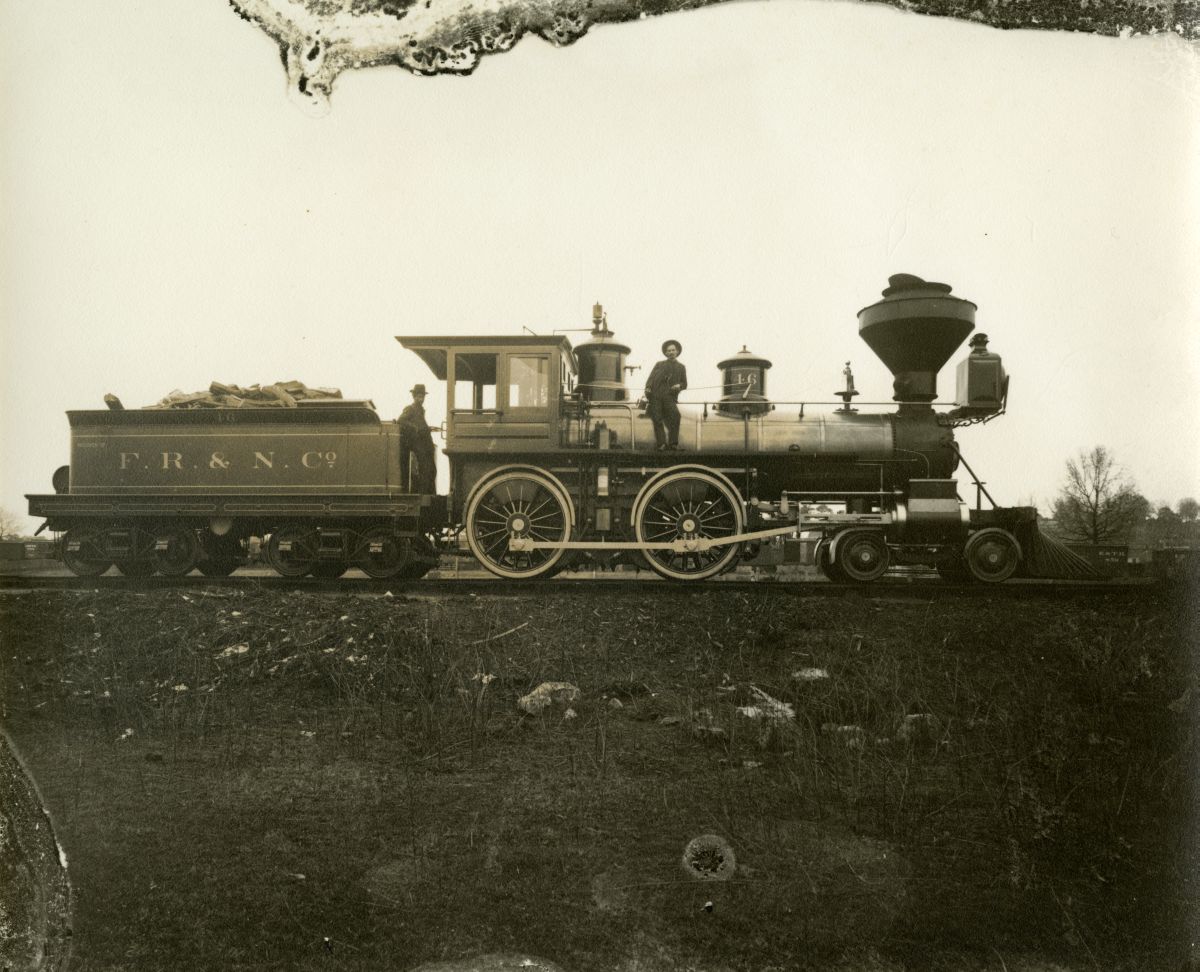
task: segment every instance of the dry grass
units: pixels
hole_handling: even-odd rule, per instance
[[[1018,968],[1031,954],[1074,968],[1176,969],[1186,958],[1196,847],[1189,841],[1194,755],[1193,605],[1182,595],[1122,591],[1076,597],[957,595],[931,602],[882,596],[807,597],[770,588],[752,594],[709,588],[697,592],[627,596],[601,590],[523,598],[460,596],[420,599],[231,592],[43,593],[3,596],[3,715],[51,805],[77,884],[76,968],[405,968],[428,960],[482,952],[531,951],[572,969]],[[736,874],[719,883],[690,880],[679,865],[684,845],[704,832],[722,835],[737,854]],[[571,681],[584,691],[574,717],[520,715],[514,701],[542,681]],[[760,692],[792,706],[795,718],[769,732],[737,710],[763,702]],[[794,678],[803,668],[825,669],[829,678]]]

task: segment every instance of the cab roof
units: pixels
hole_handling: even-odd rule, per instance
[[[447,380],[448,355],[451,350],[462,349],[497,350],[538,348],[561,351],[571,362],[572,370],[576,369],[570,341],[563,335],[536,335],[524,334],[504,336],[397,336],[396,340],[405,348],[414,352],[425,362],[438,380]]]

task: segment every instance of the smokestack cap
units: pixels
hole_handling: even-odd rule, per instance
[[[952,287],[908,274],[897,274],[889,277],[889,285],[883,292],[883,299],[859,311],[860,335],[894,375],[894,396],[897,401],[933,401],[936,396],[936,378],[939,371],[974,328],[976,304],[950,295]]]
[[[953,288],[949,285],[936,282],[928,282],[914,275],[901,273],[889,276],[889,286],[881,292],[885,298],[903,294],[913,296],[917,291],[932,296],[949,294]]]

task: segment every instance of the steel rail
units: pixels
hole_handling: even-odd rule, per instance
[[[956,583],[931,575],[892,575],[870,583],[830,582],[821,577],[754,580],[727,576],[700,581],[669,580],[645,570],[634,577],[609,572],[581,577],[563,576],[515,580],[488,576],[382,580],[363,577],[331,579],[236,575],[214,579],[202,576],[131,578],[118,575],[96,577],[0,575],[0,593],[38,590],[140,592],[167,590],[190,591],[209,589],[223,590],[308,592],[313,594],[418,595],[425,596],[475,594],[511,596],[587,590],[598,595],[649,592],[657,596],[668,591],[711,595],[724,591],[767,591],[819,596],[851,594],[868,598],[910,594],[921,597],[964,596],[1019,596],[1038,593],[1129,593],[1166,588],[1147,578],[1092,580],[1011,579],[1000,584]]]

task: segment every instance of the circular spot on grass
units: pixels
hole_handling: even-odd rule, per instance
[[[723,881],[731,878],[736,868],[736,859],[731,846],[722,837],[712,834],[705,834],[692,839],[685,847],[682,860],[683,869],[689,876],[699,880],[710,881]]]

